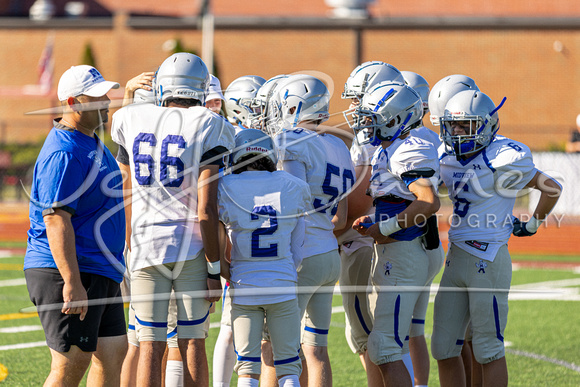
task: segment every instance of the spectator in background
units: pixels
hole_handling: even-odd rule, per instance
[[[222,108],[223,104],[224,98],[221,87],[221,84],[218,78],[211,74],[210,75],[210,83],[208,89],[208,94],[207,98],[205,102],[205,107],[217,114],[224,115]]]
[[[31,300],[37,307],[52,358],[51,369],[45,385],[78,385],[92,360],[88,381],[89,385],[119,385],[121,367],[127,348],[126,328],[119,284],[122,280],[125,267],[123,256],[125,237],[125,221],[121,191],[122,184],[120,172],[114,157],[95,133],[108,119],[108,108],[110,101],[106,94],[113,88],[119,88],[119,83],[106,81],[94,67],[83,65],[71,67],[63,74],[58,85],[58,96],[63,108],[63,118],[56,120],[35,163],[30,206],[30,227],[24,265],[26,281]],[[89,300],[101,300],[89,305]]]
[[[572,130],[570,139],[567,141],[565,149],[567,153],[580,153],[580,114],[579,114],[576,119],[576,129]]]

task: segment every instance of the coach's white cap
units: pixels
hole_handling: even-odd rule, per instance
[[[206,98],[206,101],[214,99],[220,99],[225,100],[221,89],[221,85],[219,79],[213,75],[210,74],[210,83],[208,89],[208,94]]]
[[[76,97],[80,95],[85,95],[93,97],[99,97],[104,95],[112,89],[116,89],[120,87],[119,83],[106,81],[97,69],[91,66],[85,65],[73,66],[64,72],[59,81],[58,88],[58,100],[63,101],[70,97]]]

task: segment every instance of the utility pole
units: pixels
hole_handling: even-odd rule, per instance
[[[202,21],[202,59],[205,63],[210,73],[213,74],[214,72],[214,66],[213,62],[214,52],[214,16],[211,10],[211,0],[203,0],[200,13]]]

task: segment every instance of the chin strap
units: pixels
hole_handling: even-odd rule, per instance
[[[295,117],[293,125],[293,127],[296,127],[300,121],[299,121],[302,105],[302,101],[300,102],[299,103],[295,113]]]

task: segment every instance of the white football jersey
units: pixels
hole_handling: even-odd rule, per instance
[[[159,107],[151,104],[133,104],[121,109],[113,115],[111,134],[113,140],[128,152],[130,162],[132,189],[132,233],[131,237],[132,253],[131,271],[135,271],[145,267],[186,260],[195,257],[203,247],[197,215],[197,194],[199,170],[202,156],[207,152],[219,146],[229,149],[234,148],[234,129],[225,119],[203,107],[193,107],[188,109]]]
[[[511,218],[517,192],[522,189],[534,176],[537,170],[534,165],[531,152],[528,147],[521,143],[502,136],[496,136],[489,146],[472,158],[465,160],[459,160],[445,153],[444,146],[440,147],[441,176],[449,192],[449,197],[453,201],[454,209],[449,236],[449,241],[454,243],[459,247],[480,258],[493,261],[499,247],[507,243],[513,229]]]
[[[332,135],[324,133],[319,134],[313,131],[299,128],[282,132],[275,137],[275,142],[279,152],[279,161],[297,161],[305,165],[306,179],[311,191],[313,209],[305,219],[306,224],[305,243],[305,258],[337,249],[337,242],[333,232],[334,226],[331,221],[337,210],[338,202],[343,198],[343,194],[349,191],[355,182],[354,166],[351,161],[349,150],[342,140]]]
[[[349,255],[355,251],[363,247],[372,247],[374,240],[372,237],[364,236],[351,228],[350,229],[341,234],[337,239],[342,251]],[[373,155],[377,148],[378,147],[367,143],[361,145],[354,138],[350,150],[351,159],[354,167],[365,166],[370,169]],[[364,182],[360,181],[360,176],[354,176],[358,184],[368,184],[368,181]],[[364,139],[364,132],[359,132],[357,136],[361,141]],[[367,214],[374,220],[374,212],[371,207],[371,213]],[[366,173],[364,169],[362,173]]]
[[[300,217],[304,215],[310,205],[310,192],[308,184],[284,171],[269,172],[265,171],[248,171],[238,174],[231,174],[221,178],[218,192],[219,214],[220,220],[225,226],[232,245],[230,272],[234,290],[246,289],[257,291],[251,296],[237,296],[234,291],[234,303],[249,305],[271,304],[295,298],[295,285],[297,281],[297,266],[291,250],[292,234]],[[263,290],[264,287],[279,288],[287,287],[292,290],[285,294],[274,294]],[[304,235],[294,236],[302,239]]]
[[[362,142],[364,139],[364,132],[360,131],[355,138],[353,138],[352,144],[350,149],[351,159],[355,167],[363,165],[371,165],[372,158],[378,146],[374,146],[367,142],[361,145],[358,141]]]
[[[371,197],[376,198],[391,195],[411,201],[416,199],[415,195],[409,191],[403,177],[403,173],[419,170],[435,172],[429,179],[436,188],[439,175],[439,164],[437,154],[437,144],[433,144],[434,138],[429,132],[433,132],[426,128],[419,128],[411,131],[405,139],[396,139],[386,150],[379,146],[373,155],[370,187]]]

